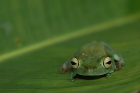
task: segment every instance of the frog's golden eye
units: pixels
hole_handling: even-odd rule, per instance
[[[103,62],[103,66],[106,68],[107,68],[111,67],[112,63],[112,61],[110,57],[106,57]]]
[[[78,62],[77,58],[72,58],[71,62],[71,66],[74,68],[78,68],[79,64],[79,60]]]

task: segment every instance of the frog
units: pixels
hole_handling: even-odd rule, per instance
[[[105,75],[106,77],[110,77],[110,74],[115,71],[117,70],[121,70],[124,63],[123,59],[120,53],[117,52],[111,47],[106,43],[105,42],[101,42],[93,41],[93,42],[83,45],[77,53],[68,60],[65,62],[63,64],[60,70],[61,70],[61,73],[66,73],[64,72],[70,71],[71,75],[70,77],[70,81],[74,81],[74,77],[77,75],[88,76],[98,76]]]

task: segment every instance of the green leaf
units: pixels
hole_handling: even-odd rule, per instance
[[[140,14],[139,1],[135,0],[119,0],[115,1],[109,0],[102,1],[92,0],[54,0],[1,0],[0,3],[1,8],[0,15],[0,66],[0,93],[52,93],[50,92],[58,93],[83,93],[87,92],[94,93],[92,92],[101,93],[130,93],[139,90],[140,84],[139,85],[140,72],[139,65],[140,67],[139,57],[140,47],[139,49],[140,41]],[[102,77],[97,79],[95,78],[88,80],[82,78],[78,78],[73,82],[69,82],[70,73],[60,74],[59,71],[63,63],[76,53],[81,46],[94,40],[106,42],[116,50],[121,53],[124,59],[125,65],[120,71],[116,71],[111,74],[111,78]]]

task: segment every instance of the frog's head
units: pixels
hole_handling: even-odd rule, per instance
[[[116,67],[114,62],[111,57],[107,56],[102,57],[98,58],[92,57],[78,57],[72,58],[71,63],[72,69],[73,67],[73,72],[80,75],[89,76],[94,76],[103,75],[108,73],[114,71],[114,70]]]

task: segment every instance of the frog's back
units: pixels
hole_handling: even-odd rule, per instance
[[[92,42],[83,46],[81,49],[81,53],[84,53],[88,55],[88,54],[92,55],[96,54],[98,56],[105,56],[106,54],[104,45],[99,42],[94,42],[96,41]]]

